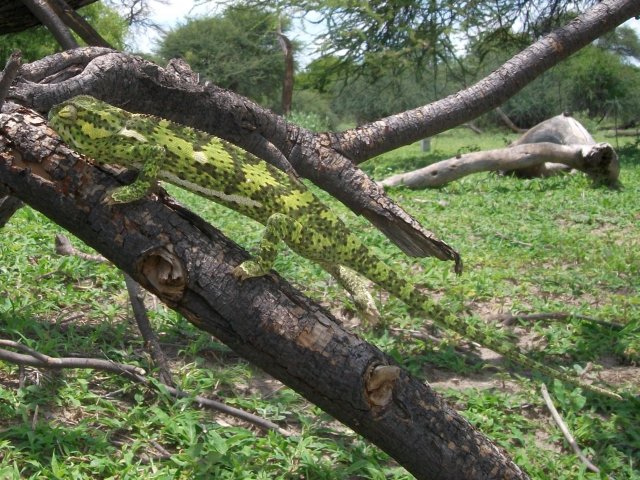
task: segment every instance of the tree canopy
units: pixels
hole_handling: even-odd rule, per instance
[[[165,61],[175,57],[183,57],[203,78],[220,86],[249,97],[266,106],[277,109],[284,70],[283,54],[278,44],[276,33],[279,27],[286,33],[290,22],[281,23],[277,15],[260,9],[240,6],[226,8],[219,16],[190,19],[167,34],[159,44],[158,53]]]

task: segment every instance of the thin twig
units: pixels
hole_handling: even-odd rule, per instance
[[[622,330],[625,326],[616,322],[610,322],[582,315],[575,314],[567,312],[542,312],[544,313],[522,314],[510,315],[512,314],[497,315],[491,318],[491,320],[496,321],[508,326],[513,324],[517,321],[558,320],[565,320],[570,318],[574,318],[587,321],[596,324],[618,330]]]
[[[84,260],[93,262],[102,263],[106,263],[109,261],[101,255],[97,254],[87,254],[76,249],[71,243],[69,239],[65,236],[60,234],[56,234],[55,239],[55,249],[57,254],[64,256],[76,256]]]
[[[495,232],[494,235],[499,238],[514,244],[530,248],[531,247],[533,247],[533,244],[517,240],[509,237],[499,232]]]
[[[165,384],[160,388],[145,375],[145,371],[139,367],[96,358],[66,357],[51,357],[12,340],[0,339],[0,346],[9,347],[29,353],[24,354],[13,352],[0,348],[0,359],[21,366],[31,366],[39,368],[87,368],[119,374],[151,388],[166,390],[172,396],[178,398],[189,398],[194,404],[222,412],[253,424],[263,429],[272,430],[289,437],[291,433],[272,422],[263,418],[245,411],[232,407],[221,402],[197,395],[193,396],[187,392]]]
[[[600,472],[599,468],[590,462],[582,452],[574,438],[558,412],[554,406],[545,384],[541,384],[541,388],[542,394],[546,404],[554,420],[561,430],[565,438],[581,461],[585,464],[588,469],[596,473]]]
[[[10,87],[18,74],[21,65],[22,55],[20,51],[16,49],[10,56],[0,79],[0,108],[1,108],[8,94]]]
[[[150,354],[153,362],[159,370],[159,378],[162,383],[166,385],[174,386],[175,384],[173,380],[169,363],[160,344],[159,339],[150,322],[144,302],[144,294],[142,289],[138,283],[126,273],[124,273],[125,281],[129,296],[135,320],[144,342],[145,348]]]
[[[19,365],[26,365],[39,368],[88,368],[105,371],[128,376],[145,374],[145,370],[139,367],[130,365],[117,363],[112,361],[102,359],[78,357],[51,357],[36,351],[26,346],[14,341],[5,339],[0,339],[0,346],[17,349],[27,353],[23,354],[14,352],[0,348],[0,360],[4,360]]]

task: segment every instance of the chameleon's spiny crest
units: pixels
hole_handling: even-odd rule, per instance
[[[50,124],[69,145],[100,163],[114,163],[138,168],[140,172],[133,185],[117,188],[110,196],[117,202],[129,202],[143,197],[158,178],[169,181],[231,208],[266,225],[259,252],[253,259],[243,263],[233,271],[241,279],[263,275],[272,267],[281,240],[299,254],[317,262],[332,274],[337,275],[347,267],[370,279],[403,301],[412,309],[426,314],[442,327],[450,329],[525,366],[551,376],[603,394],[614,395],[604,389],[586,384],[575,378],[531,360],[512,344],[495,338],[494,331],[484,324],[472,325],[446,311],[421,293],[399,272],[389,266],[372,252],[342,222],[339,218],[296,179],[256,157],[221,139],[165,119],[130,113],[88,96],[79,96],[54,107],[49,114]],[[337,278],[344,285],[351,283],[352,278]]]

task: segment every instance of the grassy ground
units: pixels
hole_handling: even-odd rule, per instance
[[[212,478],[405,479],[411,476],[376,448],[161,305],[153,305],[150,311],[181,388],[200,394],[217,396],[230,404],[262,415],[298,433],[294,437],[266,434],[232,418],[191,407],[187,401],[158,396],[120,377],[88,371],[43,372],[0,363],[0,478]],[[459,250],[465,261],[465,275],[456,278],[449,263],[409,260],[367,223],[336,205],[352,228],[399,268],[414,272],[416,281],[430,287],[449,308],[486,317],[502,313],[570,312],[627,325],[621,332],[574,318],[560,322],[527,322],[516,325],[519,336],[539,360],[594,375],[622,388],[639,391],[638,353],[640,338],[640,150],[636,147],[622,148],[622,191],[592,188],[582,174],[543,180],[521,180],[484,174],[468,177],[442,189],[427,191],[392,190],[391,195],[429,228]],[[540,395],[539,378],[514,369],[515,377],[504,373],[506,362],[464,342],[454,343],[445,334],[438,344],[424,341],[424,320],[409,317],[401,304],[380,294],[385,327],[370,330],[360,325],[345,294],[314,265],[288,252],[280,256],[276,268],[371,342],[393,355],[412,373],[431,383],[480,429],[508,450],[517,463],[538,479],[602,478],[585,470],[551,420]],[[53,254],[53,235],[61,230],[30,209],[24,207],[0,233],[0,328],[5,338],[13,338],[52,356],[78,355],[100,357],[147,367],[149,363],[132,321],[122,277],[114,268]],[[607,474],[619,479],[640,478],[640,403],[614,402],[548,381],[555,403],[586,454]],[[437,136],[430,154],[422,154],[416,144],[384,156],[366,167],[377,179],[467,150],[501,147],[507,140],[503,134],[476,136],[463,129]],[[260,231],[258,225],[174,188],[172,192],[244,245],[254,245]]]

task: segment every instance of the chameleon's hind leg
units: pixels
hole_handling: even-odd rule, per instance
[[[357,273],[350,269],[341,265],[337,265],[320,262],[320,264],[327,272],[333,276],[336,280],[351,296],[360,314],[369,325],[374,325],[380,320],[380,314],[377,308],[374,300],[364,280]]]
[[[259,246],[258,253],[250,260],[245,261],[234,269],[233,274],[238,278],[242,280],[253,277],[261,276],[267,273],[271,269],[277,255],[281,240],[292,245],[297,245],[302,243],[304,229],[303,225],[294,219],[282,213],[275,213],[269,217]]]

